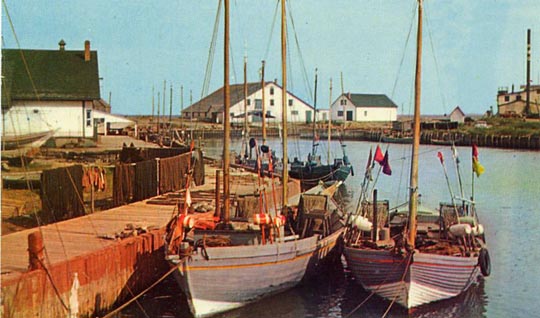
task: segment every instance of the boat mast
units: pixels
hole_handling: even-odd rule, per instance
[[[415,85],[415,98],[413,138],[413,142],[410,179],[409,212],[409,234],[408,243],[413,248],[415,247],[416,229],[416,220],[418,201],[418,156],[420,140],[420,113],[421,91],[421,69],[422,37],[422,12],[423,14],[422,0],[418,0],[418,19],[417,42],[416,62]]]
[[[247,57],[244,57],[244,88],[243,86],[244,92],[244,139],[243,143],[245,147],[245,154],[247,157],[248,149],[248,118],[247,97],[248,93],[247,82]]]
[[[314,110],[313,123],[313,127],[312,154],[312,158],[314,158],[316,150],[316,148],[318,144],[315,139],[316,135],[316,126],[317,106],[317,67],[315,70],[315,75],[314,94]]]
[[[263,59],[262,63],[261,76],[261,81],[262,101],[262,144],[265,145],[266,143],[266,117],[265,96],[265,75],[264,77],[265,71],[265,62]]]
[[[283,176],[282,180],[283,184],[282,189],[282,197],[283,207],[287,207],[288,203],[287,192],[288,194],[287,184],[288,186],[288,173],[287,128],[287,85],[286,62],[286,0],[281,0],[281,48],[282,70],[282,116],[283,134],[282,139],[283,157]]]
[[[328,164],[330,164],[330,153],[331,133],[331,122],[332,102],[332,79],[330,78],[329,98],[329,103],[328,122],[328,129],[327,133],[328,143],[328,152],[327,156]]]
[[[229,169],[230,163],[230,157],[229,153],[230,143],[230,97],[229,74],[229,0],[224,0],[224,79],[224,110],[223,115],[224,119],[223,123],[224,127],[223,161],[223,190],[224,194],[223,205],[223,213],[222,222],[228,225],[230,216],[230,189],[229,185],[230,173]]]

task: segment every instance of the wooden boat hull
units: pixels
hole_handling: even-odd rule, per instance
[[[352,167],[348,165],[342,165],[336,168],[332,165],[322,165],[324,166],[305,167],[297,168],[289,170],[289,176],[293,178],[297,179],[301,181],[302,189],[307,189],[316,186],[320,181],[324,182],[339,181],[345,181],[349,175],[352,171]]]
[[[371,291],[388,300],[393,301],[408,309],[437,301],[454,297],[468,289],[477,279],[480,274],[480,269],[477,256],[466,257],[431,254],[416,251],[412,256],[409,254],[401,256],[386,250],[377,250],[349,247],[345,247],[344,252],[348,267],[358,281],[366,290]]]
[[[234,309],[263,298],[286,290],[298,284],[304,276],[309,260],[317,246],[317,237],[310,237],[305,239],[264,245],[249,245],[225,247],[207,247],[204,251],[200,250],[186,261],[177,265],[176,278],[187,297],[192,314],[197,317],[203,317]]]
[[[32,148],[39,147],[49,139],[54,134],[55,130],[46,131],[33,133],[17,136],[2,136],[2,150],[8,150],[27,149]]]
[[[321,239],[317,242],[317,246],[309,260],[308,267],[306,273],[306,278],[310,278],[318,275],[323,267],[328,264],[331,264],[335,261],[339,261],[342,254],[343,247],[342,240],[342,235],[345,228],[341,228],[333,233]]]

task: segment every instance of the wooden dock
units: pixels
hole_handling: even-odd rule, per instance
[[[98,316],[106,313],[150,286],[169,270],[162,251],[164,232],[164,227],[177,210],[177,205],[160,197],[157,197],[81,217],[7,235],[1,237],[2,302],[1,317],[58,317],[76,313],[80,316]],[[258,188],[256,175],[245,172],[237,171],[231,173],[231,196],[255,192]],[[191,189],[193,203],[204,201],[213,204],[216,168],[206,166],[205,185]],[[30,259],[29,252],[33,245],[28,241],[41,235],[43,243],[43,260]],[[179,202],[183,202],[183,195],[173,195]],[[154,204],[161,201],[165,204]]]

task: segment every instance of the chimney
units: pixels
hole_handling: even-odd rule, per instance
[[[91,41],[87,40],[85,42],[85,47],[84,58],[86,62],[90,61],[91,57],[90,59],[90,42]]]
[[[351,94],[349,91],[347,94],[348,99],[350,100],[351,98]]]
[[[65,51],[65,46],[66,44],[64,40],[62,38],[58,44],[59,46],[59,50],[61,51]]]

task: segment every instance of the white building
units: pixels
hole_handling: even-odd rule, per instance
[[[2,92],[3,134],[7,136],[19,136],[32,133],[55,130],[54,137],[83,138],[91,138],[95,136],[95,129],[93,113],[95,109],[110,111],[110,106],[100,99],[98,63],[96,51],[90,51],[90,42],[86,41],[84,51],[66,51],[63,39],[59,44],[59,50],[30,50],[2,49],[3,59],[2,76],[5,81]],[[21,58],[21,54],[25,57],[24,62]]]
[[[245,98],[244,88],[244,84],[236,84],[230,86],[231,105],[230,114],[232,123],[244,123],[245,105],[247,105],[248,122],[253,123],[262,122],[262,109],[263,91],[261,87],[261,83],[247,83],[247,98]],[[183,119],[192,119],[217,123],[223,122],[223,86],[206,97],[187,108],[182,113]],[[281,121],[282,115],[282,90],[281,86],[274,82],[266,82],[264,89],[265,108],[268,121]],[[287,94],[287,122],[297,122],[308,123],[313,121],[314,111],[313,107],[293,94],[289,92]]]
[[[368,122],[384,122],[395,121],[397,118],[397,112],[398,106],[384,94],[357,94],[345,93],[338,97],[331,105],[331,120],[339,122],[347,121]]]

